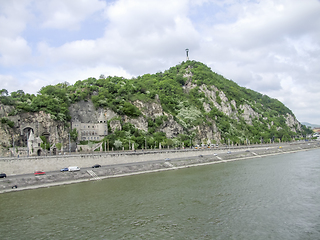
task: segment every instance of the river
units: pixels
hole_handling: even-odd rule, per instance
[[[46,188],[0,194],[0,239],[149,239],[283,239],[320,239],[320,149],[308,151],[194,167],[176,170],[138,175]]]

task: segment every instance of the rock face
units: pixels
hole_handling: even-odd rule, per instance
[[[125,124],[127,122],[133,124],[137,129],[142,130],[146,132],[148,131],[148,123],[145,117],[141,116],[137,118],[130,118],[126,116],[125,115],[124,120]]]
[[[293,115],[281,110],[263,99],[242,91],[240,96],[237,88],[225,86],[223,82],[218,82],[213,76],[208,83],[207,75],[198,74],[201,70],[196,71],[197,65],[187,67],[178,71],[183,75],[170,76],[177,74],[178,68],[168,73],[172,81],[176,80],[177,85],[167,92],[157,92],[163,100],[162,105],[158,95],[152,92],[152,97],[140,97],[148,91],[138,91],[135,86],[130,94],[134,95],[137,91],[139,99],[148,99],[148,101],[137,100],[130,102],[129,106],[134,109],[138,108],[142,114],[138,117],[131,117],[124,115],[119,115],[110,109],[104,108],[96,108],[91,100],[77,102],[70,105],[69,110],[71,118],[71,122],[60,122],[52,119],[50,115],[43,112],[18,113],[21,109],[0,104],[0,151],[7,154],[9,148],[13,146],[27,147],[27,138],[32,130],[35,137],[45,137],[50,144],[61,144],[65,149],[69,142],[69,134],[75,123],[88,123],[87,128],[90,124],[90,131],[82,131],[93,139],[96,131],[100,132],[100,128],[96,128],[94,124],[100,125],[104,123],[104,130],[107,129],[99,140],[108,134],[114,133],[117,129],[122,130],[128,123],[132,124],[135,128],[145,132],[164,132],[167,138],[174,138],[184,134],[181,138],[191,138],[199,144],[213,142],[219,143],[223,139],[224,143],[230,137],[237,138],[242,141],[246,139],[249,130],[257,136],[256,132],[263,128],[259,126],[265,124],[269,129],[273,128],[279,130],[284,127],[287,132],[285,124],[294,132],[301,130],[301,125]],[[98,96],[102,87],[99,84],[94,92],[87,96],[88,100],[93,95]],[[172,96],[166,100],[166,94],[174,93],[180,96],[176,98]],[[138,99],[132,96],[125,98],[120,97],[122,102],[126,99]],[[119,104],[117,111],[125,106]],[[277,115],[277,111],[282,112],[284,115]],[[133,114],[130,109],[124,112]],[[70,116],[64,118],[53,118],[66,120]],[[174,85],[171,81],[168,88]],[[99,100],[108,103],[103,98]],[[100,116],[105,116],[101,122]],[[124,85],[125,81],[118,83]],[[228,89],[225,93],[222,89]],[[109,91],[107,86],[104,90]],[[179,91],[175,90],[182,87]]]
[[[242,105],[240,107],[241,111],[242,109],[242,113],[241,115],[244,119],[249,125],[252,125],[252,119],[255,117],[259,117],[259,114],[254,111],[251,107],[250,105],[246,104]]]
[[[109,124],[112,133],[117,129],[122,130],[122,123],[130,123],[140,130],[148,132],[148,118],[155,120],[157,118],[166,116],[166,120],[159,126],[157,130],[165,133],[167,138],[173,138],[181,134],[186,133],[184,127],[171,115],[163,111],[159,98],[157,96],[153,102],[144,102],[137,100],[133,103],[143,114],[137,118],[133,118],[126,116],[121,116],[109,109],[95,108],[91,100],[87,101],[81,101],[71,105],[69,109],[71,117],[71,122],[94,123],[98,121],[99,115],[104,114]],[[43,112],[29,113],[23,113],[12,116],[9,115],[16,109],[11,106],[0,105],[0,118],[6,118],[14,123],[14,127],[1,123],[0,132],[0,154],[3,156],[10,155],[7,148],[14,146],[27,146],[26,139],[31,130],[36,137],[44,136],[52,144],[60,143],[65,147],[68,145],[69,129],[64,123],[52,120],[50,115]],[[205,101],[203,101],[204,110],[209,113],[213,106],[229,117],[238,121],[238,116],[241,116],[247,124],[252,125],[252,120],[262,116],[254,111],[250,104],[245,103],[237,107],[234,100],[230,101],[223,92],[211,85],[210,89],[203,85],[199,88],[199,92],[203,92],[207,98],[211,101],[212,105]],[[211,124],[201,124],[189,130],[197,136],[193,139],[198,143],[209,142],[213,141],[219,143],[221,139],[221,134],[214,121],[210,120]],[[294,132],[301,129],[301,125],[294,116],[287,114],[285,117],[286,123]],[[187,81],[184,90],[188,91],[196,86]],[[189,79],[193,76],[190,73],[185,76]]]
[[[36,137],[44,136],[51,144],[56,143],[68,143],[68,133],[69,131],[62,122],[55,121],[51,119],[50,114],[47,114],[41,111],[34,113],[23,113],[13,116],[9,116],[8,110],[10,110],[10,107],[8,108],[1,106],[1,108],[6,110],[1,112],[1,118],[6,118],[13,122],[15,126],[11,127],[6,124],[1,124],[0,131],[0,143],[1,145],[0,150],[2,155],[6,156],[10,156],[10,151],[9,153],[8,148],[13,146],[20,147],[27,147],[27,137],[31,134],[31,130]]]
[[[298,130],[301,130],[301,125],[294,116],[293,116],[289,114],[287,114],[286,117],[286,125],[287,125],[292,129],[290,130],[296,132],[295,128],[293,127],[296,126],[297,126]]]
[[[213,103],[214,107],[215,107],[220,111],[224,113],[228,116],[234,119],[238,119],[235,116],[233,109],[232,111],[232,107],[236,109],[235,102],[234,100],[230,102],[224,93],[224,92],[218,90],[216,87],[212,86],[210,91],[209,91],[205,85],[203,85],[200,87],[200,91],[204,93],[207,98]],[[209,104],[205,103],[204,102],[204,107],[207,112],[211,111]]]
[[[176,122],[170,114],[168,117],[168,120],[163,123],[161,127],[160,131],[164,132],[166,134],[167,138],[171,138],[175,137],[181,133],[183,133],[183,129],[181,125]]]
[[[162,107],[159,100],[158,99],[157,95],[156,97],[157,101],[155,102],[148,103],[144,103],[138,100],[132,103],[142,112],[142,113],[144,116],[149,117],[153,119],[160,116],[164,115]]]
[[[158,130],[164,132],[168,138],[172,138],[184,132],[182,126],[175,121],[174,122],[173,116],[163,112],[163,109],[158,98],[156,96],[156,101],[154,102],[145,103],[138,100],[132,103],[142,112],[143,116],[136,118],[131,118],[127,116],[122,116],[118,115],[110,109],[98,109],[96,110],[93,104],[90,100],[86,102],[82,101],[74,104],[70,107],[71,121],[77,121],[85,123],[95,123],[97,120],[100,113],[105,113],[106,118],[109,122],[109,125],[111,129],[111,133],[115,131],[116,129],[121,130],[122,128],[120,119],[125,123],[130,123],[134,125],[136,129],[142,130],[146,132],[148,131],[148,125],[147,118],[155,119],[156,118],[165,115],[169,118],[160,126]]]

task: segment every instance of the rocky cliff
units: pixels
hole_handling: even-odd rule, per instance
[[[130,148],[130,144],[134,143],[138,147],[156,147],[160,144],[174,146],[187,146],[204,143],[228,143],[243,144],[249,141],[253,142],[270,141],[276,138],[286,141],[303,134],[303,130],[292,112],[277,100],[239,86],[235,83],[213,72],[201,62],[187,61],[164,72],[151,75],[147,74],[137,78],[127,79],[116,77],[110,77],[98,80],[92,78],[82,81],[78,81],[75,85],[61,84],[43,87],[38,96],[33,96],[19,92],[14,98],[9,96],[0,96],[0,116],[1,120],[0,133],[0,143],[2,155],[7,154],[9,149],[13,146],[20,147],[26,146],[27,137],[31,130],[38,137],[43,136],[51,145],[60,143],[64,148],[68,143],[74,122],[87,123],[97,123],[100,115],[105,116],[109,129],[107,138],[110,144],[116,148],[115,141],[120,141],[123,147]]]

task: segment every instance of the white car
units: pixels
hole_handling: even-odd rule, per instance
[[[69,172],[80,171],[80,168],[77,166],[70,166],[72,167],[68,167],[68,170]]]

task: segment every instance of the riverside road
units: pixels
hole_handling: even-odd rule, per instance
[[[257,158],[267,155],[289,153],[297,151],[309,150],[320,147],[319,142],[316,141],[312,142],[303,142],[255,145],[243,146],[219,146],[218,148],[204,149],[158,150],[143,151],[139,150],[135,152],[114,152],[105,154],[125,154],[129,153],[133,155],[152,153],[159,153],[163,159],[155,160],[146,160],[142,162],[133,162],[110,164],[104,165],[98,162],[95,164],[101,164],[101,168],[81,167],[81,171],[73,172],[60,172],[60,169],[69,166],[60,166],[56,171],[47,171],[45,175],[40,175],[36,176],[32,173],[28,174],[24,174],[10,175],[5,178],[0,179],[0,192],[14,191],[32,188],[43,187],[92,180],[92,177],[88,171],[93,171],[96,176],[95,180],[104,178],[121,176],[146,172],[159,171],[188,167],[199,165],[208,164],[252,158]],[[197,156],[183,157],[179,157],[179,151],[190,151]],[[175,157],[167,158],[165,153],[169,153],[176,152]],[[37,169],[41,171],[46,169]],[[13,186],[18,188],[12,189]]]

